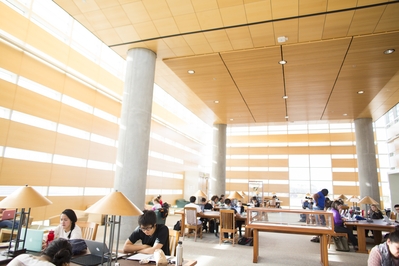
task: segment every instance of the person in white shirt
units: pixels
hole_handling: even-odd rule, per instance
[[[56,240],[57,238],[72,239],[82,239],[82,234],[81,229],[77,224],[76,226],[77,218],[77,217],[75,213],[72,209],[66,209],[61,213],[60,218],[60,225],[57,226],[54,231],[55,236]]]

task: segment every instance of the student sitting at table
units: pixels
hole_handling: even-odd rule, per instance
[[[64,266],[69,265],[72,255],[72,247],[68,240],[64,239],[56,239],[50,243],[48,247],[42,252],[40,256],[35,256],[27,253],[19,255],[16,257],[7,265],[12,266],[38,265],[43,266]]]
[[[399,222],[399,204],[395,204],[394,207],[394,212],[393,210],[390,214],[390,219],[394,220],[395,222]]]
[[[228,197],[227,199],[225,199],[226,208],[234,210],[235,216],[237,217],[241,217],[241,216],[234,207],[231,206],[231,201]],[[239,236],[242,237],[242,234],[241,229],[244,222],[242,221],[236,221],[236,227],[238,228]],[[227,238],[228,238],[228,233],[224,233],[224,237]]]
[[[165,255],[170,255],[169,244],[169,231],[168,227],[163,224],[156,224],[156,215],[154,211],[150,210],[144,210],[142,215],[138,218],[138,226],[129,237],[126,241],[123,248],[123,253],[133,253],[137,252],[147,254],[153,254],[156,249],[162,249]],[[134,244],[139,240],[141,240],[141,244]]]
[[[336,200],[332,203],[331,210],[332,214],[333,212],[334,224],[334,231],[338,233],[346,233],[351,243],[353,244],[355,251],[358,250],[358,242],[357,238],[353,235],[353,231],[350,229],[344,226],[344,218],[342,218],[340,213],[342,204],[342,201]]]
[[[77,220],[78,220],[75,212],[71,209],[66,209],[61,213],[60,218],[60,225],[57,226],[54,231],[55,237],[55,238],[74,239],[82,239],[82,235],[81,228],[76,224]]]
[[[399,226],[395,226],[395,231],[390,233],[386,242],[373,247],[369,254],[368,262],[368,266],[384,266],[399,265]]]
[[[2,214],[4,210],[7,210],[5,209],[0,209],[0,228],[12,228],[14,219],[6,219],[2,220],[1,217],[2,219]],[[14,228],[18,228],[19,223],[17,222],[19,221],[15,221],[14,226]]]

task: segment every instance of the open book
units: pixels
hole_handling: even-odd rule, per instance
[[[155,262],[155,258],[154,258],[153,254],[147,254],[137,253],[133,255],[128,257],[127,259],[132,260],[136,260],[140,261],[143,260],[147,260],[147,258],[149,262]],[[175,258],[176,257],[165,255],[169,263],[174,262]]]

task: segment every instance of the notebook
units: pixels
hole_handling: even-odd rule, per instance
[[[90,252],[90,254],[88,254],[76,257],[71,259],[71,262],[81,265],[83,265],[92,266],[101,264],[101,262],[107,262],[108,260],[107,256],[104,255],[104,258],[102,258],[103,254],[109,253],[109,249],[108,248],[104,243],[95,241],[87,240],[85,240],[87,246]]]
[[[42,251],[42,247],[43,241],[44,232],[43,230],[27,229],[27,231],[25,241],[25,246],[26,250],[34,252],[40,252]],[[22,236],[24,236],[26,228],[22,228],[21,233]]]
[[[14,219],[15,213],[17,211],[13,210],[4,210],[2,214],[1,220],[7,220]]]

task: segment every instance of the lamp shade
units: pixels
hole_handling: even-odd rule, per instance
[[[337,197],[339,199],[343,199],[344,201],[348,199],[345,195],[342,194]]]
[[[197,197],[201,197],[206,198],[207,196],[202,190],[198,190],[194,195]]]
[[[242,197],[246,196],[246,193],[244,191],[240,191],[238,192]]]
[[[232,192],[231,192],[229,196],[226,198],[233,199],[241,199],[244,197],[242,196],[236,191]]]
[[[353,197],[350,197],[347,201],[355,203],[359,202],[359,198],[355,196],[351,196]]]
[[[365,196],[365,197],[361,199],[358,203],[359,204],[378,204],[379,206],[379,203],[370,197],[369,196]]]
[[[0,202],[0,208],[30,208],[46,206],[53,203],[30,186],[26,185],[26,186],[20,188],[15,191]]]
[[[85,212],[90,213],[102,214],[106,215],[129,216],[135,216],[143,214],[141,210],[136,207],[122,192],[115,191],[107,195],[85,210]]]

